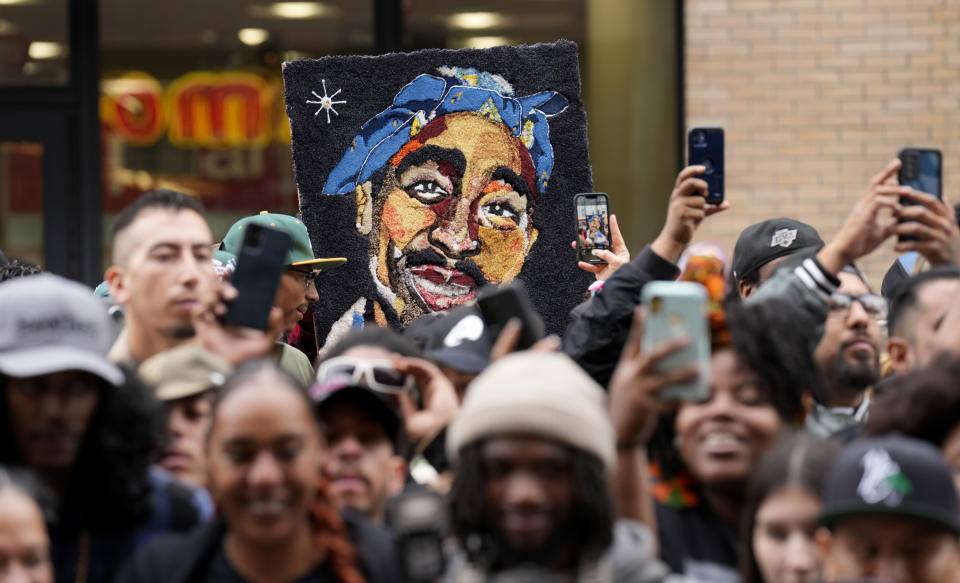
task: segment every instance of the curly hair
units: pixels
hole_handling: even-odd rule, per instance
[[[485,565],[495,565],[508,552],[490,519],[484,500],[485,475],[482,460],[483,441],[465,446],[460,452],[458,465],[451,488],[450,503],[453,531],[462,546],[468,553],[472,562]],[[575,487],[570,522],[563,529],[575,538],[572,548],[579,549],[581,559],[591,560],[600,556],[612,543],[615,516],[612,497],[609,490],[604,466],[600,459],[581,450],[571,447],[572,467]],[[475,539],[479,544],[472,544]]]
[[[330,499],[327,481],[318,476],[315,497],[309,518],[314,527],[314,539],[318,548],[326,551],[331,572],[343,583],[364,583],[365,579],[358,567],[358,552],[350,539],[346,526]],[[211,416],[213,420],[207,439],[211,435],[219,408],[238,388],[257,382],[266,374],[272,377],[271,387],[283,387],[294,392],[302,401],[303,405],[311,412],[311,417],[319,425],[311,400],[305,387],[292,375],[279,367],[277,363],[270,359],[255,359],[241,364],[218,390]]]
[[[137,525],[149,513],[151,489],[149,475],[151,455],[162,431],[162,416],[160,407],[149,390],[132,371],[125,370],[123,385],[115,387],[104,381],[100,381],[98,405],[89,422],[84,439],[71,472],[71,486],[60,501],[55,531],[72,532],[85,529],[109,532],[122,531]],[[0,374],[0,464],[22,466],[23,460],[11,431],[6,377]]]
[[[42,269],[37,265],[27,261],[17,258],[11,258],[5,262],[0,261],[0,282],[6,281],[12,279],[42,273]]]
[[[762,456],[748,483],[746,502],[742,515],[740,571],[742,583],[763,583],[753,546],[753,538],[757,513],[768,497],[787,487],[795,486],[820,499],[828,472],[839,447],[836,443],[824,440],[803,432],[797,432],[780,440]]]

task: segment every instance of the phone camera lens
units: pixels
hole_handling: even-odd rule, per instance
[[[694,147],[706,147],[706,137],[704,131],[698,131],[694,133],[692,142]]]

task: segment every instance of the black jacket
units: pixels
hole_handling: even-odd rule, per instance
[[[159,537],[148,544],[120,571],[116,583],[202,583],[202,577],[223,542],[227,525],[221,520],[217,519],[186,535]],[[352,513],[344,513],[343,517],[351,539],[358,551],[362,570],[368,583],[390,583],[399,582],[399,570],[392,535],[387,531]]]
[[[572,313],[573,319],[563,339],[562,350],[582,367],[600,386],[607,387],[618,362],[630,330],[634,311],[640,304],[641,291],[648,282],[656,280],[674,280],[679,274],[678,267],[655,253],[648,245],[632,260],[620,268],[605,283],[603,288],[591,299],[575,308]]]

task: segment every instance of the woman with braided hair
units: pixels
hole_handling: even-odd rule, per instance
[[[326,482],[319,476],[325,445],[305,389],[270,361],[253,361],[241,366],[221,388],[214,405],[211,428],[206,441],[210,490],[218,509],[220,519],[188,536],[156,541],[141,552],[118,579],[122,583],[355,583],[391,581],[395,576],[393,547],[388,534],[357,517],[339,515],[328,498]]]

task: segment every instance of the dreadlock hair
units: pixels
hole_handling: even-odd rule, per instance
[[[42,269],[37,265],[25,260],[17,258],[11,258],[5,262],[0,262],[0,282],[6,281],[12,279],[41,273]]]
[[[757,376],[758,386],[785,425],[798,424],[804,412],[801,397],[807,390],[820,400],[824,391],[822,377],[813,360],[808,338],[803,332],[816,329],[815,322],[801,310],[786,300],[774,298],[756,302],[730,303],[726,305],[726,318],[732,338],[732,347],[739,362]],[[676,414],[662,416],[649,446],[650,459],[657,462],[665,478],[683,473],[685,468],[674,445],[675,441],[674,423]]]
[[[318,475],[314,500],[309,518],[314,528],[314,540],[318,548],[326,551],[326,556],[331,572],[343,583],[364,583],[365,580],[358,567],[358,552],[350,540],[346,525],[330,500],[327,481]],[[206,439],[212,434],[219,408],[238,388],[251,385],[259,385],[265,388],[284,388],[292,391],[301,399],[303,404],[311,413],[311,417],[319,424],[313,410],[313,404],[306,390],[296,378],[281,368],[272,359],[254,359],[240,365],[218,390],[212,411],[212,423]],[[322,435],[318,428],[317,434]]]
[[[133,371],[125,370],[123,385],[115,387],[104,380],[100,381],[98,405],[89,421],[84,438],[71,472],[71,486],[63,495],[58,508],[58,521],[53,525],[52,532],[72,533],[82,530],[101,532],[121,532],[136,526],[149,513],[151,490],[149,471],[151,456],[161,434],[163,421],[160,407],[149,390]],[[11,430],[7,393],[9,380],[0,374],[0,465],[23,466],[24,462]]]
[[[485,442],[481,441],[466,446],[460,451],[458,463],[451,488],[450,501],[452,529],[473,563],[489,565],[496,564],[502,556],[508,552],[490,519],[490,513],[484,501],[485,474],[482,461],[482,449]],[[577,549],[582,560],[592,560],[598,558],[612,544],[615,515],[604,466],[599,458],[576,448],[571,448],[572,470],[575,487],[570,522],[562,527],[574,537],[572,548]]]
[[[757,561],[752,539],[756,526],[756,514],[769,497],[786,488],[796,487],[813,496],[819,500],[831,465],[839,447],[835,442],[821,439],[804,432],[796,432],[779,440],[760,459],[748,483],[746,501],[742,515],[740,571],[742,583],[764,583]]]

